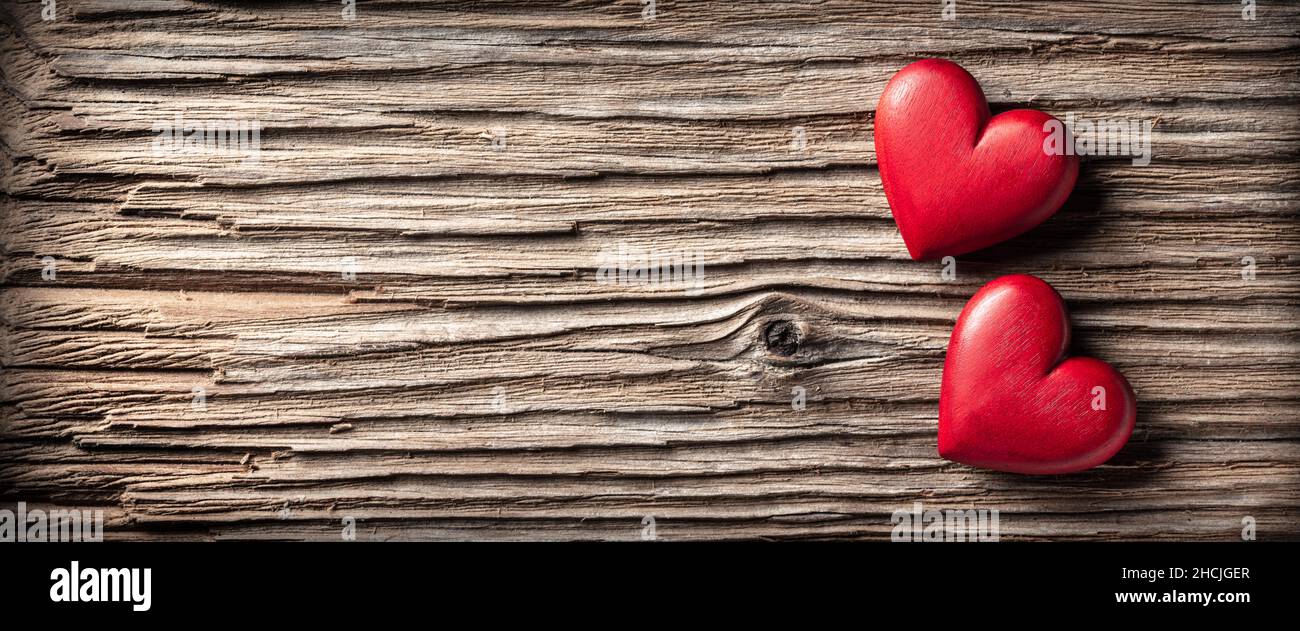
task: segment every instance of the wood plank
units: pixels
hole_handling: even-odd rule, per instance
[[[1262,4],[1254,22],[1225,2],[960,3],[958,21],[941,21],[937,2],[660,2],[651,21],[637,2],[362,2],[350,22],[332,4],[84,0],[43,22],[38,1],[0,6],[0,265],[0,501],[106,510],[109,539],[336,539],[344,516],[359,519],[361,539],[638,539],[646,515],[665,539],[869,539],[889,537],[890,515],[919,501],[946,508],[998,508],[1005,539],[1238,539],[1242,516],[1256,517],[1261,538],[1300,539],[1300,232],[1300,5]],[[1122,155],[1087,156],[1071,201],[1044,225],[1006,244],[958,258],[956,279],[941,277],[941,262],[911,262],[893,225],[874,164],[873,107],[887,78],[920,56],[951,57],[976,74],[996,112],[1026,106],[1080,119],[1152,122],[1150,165]],[[934,449],[938,387],[949,332],[966,299],[985,282],[1008,273],[1035,273],[1059,289],[1073,313],[1073,352],[1098,356],[1122,369],[1139,393],[1138,431],[1114,460],[1090,472],[1051,479],[984,472],[941,460]],[[154,151],[155,124],[252,120],[262,125],[257,154]],[[701,283],[600,283],[596,271],[623,247],[633,254],[698,256]],[[800,333],[789,349],[769,345],[767,327],[780,323]],[[806,407],[792,408],[793,389],[806,389]]]

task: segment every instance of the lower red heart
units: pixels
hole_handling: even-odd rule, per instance
[[[940,400],[938,448],[942,458],[978,467],[1025,474],[1058,474],[1082,471],[1106,462],[1127,442],[1135,424],[1136,406],[1134,393],[1125,378],[1107,363],[1090,357],[1065,357],[1071,333],[1063,300],[1049,284],[1033,276],[1017,275],[1000,277],[981,288],[965,306],[951,335],[943,375]]]
[[[884,192],[909,254],[917,260],[954,256],[981,249],[1023,233],[1049,218],[1065,202],[1078,177],[1078,157],[1064,154],[1064,142],[1053,144],[1051,138],[1064,138],[1064,125],[1044,112],[1026,109],[1012,110],[993,117],[978,82],[958,64],[938,59],[925,59],[906,66],[889,81],[880,97],[874,120],[875,150]]]

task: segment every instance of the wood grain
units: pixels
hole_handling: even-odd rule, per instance
[[[0,7],[4,279],[0,446],[0,502],[104,508],[108,539],[338,539],[344,517],[358,519],[358,539],[639,539],[650,516],[660,539],[888,538],[893,510],[998,508],[1003,539],[1239,539],[1244,516],[1256,518],[1260,539],[1300,539],[1300,221],[1300,6],[1261,1],[1254,22],[1225,2],[958,2],[958,20],[941,21],[939,2],[657,2],[653,21],[639,2],[358,2],[356,20],[343,20],[336,2],[64,1],[48,23],[34,0]],[[972,70],[996,111],[1025,106],[1082,118],[1154,121],[1152,164],[1135,167],[1127,156],[1085,156],[1079,186],[1061,213],[1024,237],[959,259],[955,281],[907,257],[882,194],[872,143],[873,107],[889,75],[918,56],[946,56]],[[1088,473],[1048,479],[980,471],[938,459],[935,448],[938,387],[948,335],[964,302],[985,282],[1011,272],[1038,274],[1063,293],[1075,322],[1075,351],[1110,361],[1130,379],[1140,400],[1135,436],[1113,461]],[[256,164],[237,154],[153,151],[155,123],[255,120],[263,126]],[[645,253],[690,253],[705,264],[700,285],[598,283],[601,255],[623,247]],[[806,410],[791,409],[795,387],[807,389]],[[1243,277],[1243,256],[1256,261],[1254,278]]]

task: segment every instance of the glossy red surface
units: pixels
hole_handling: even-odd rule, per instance
[[[1049,284],[1031,275],[1004,276],[985,285],[971,298],[960,315],[950,339],[941,388],[938,447],[942,458],[978,467],[1018,473],[1055,474],[1083,471],[1106,461],[1124,445],[1133,430],[1136,414],[1135,396],[1124,376],[1104,362],[1090,357],[1065,357],[1071,336],[1068,318],[1063,300]]]
[[[1054,119],[1042,111],[1022,109],[1005,112],[991,118],[989,108],[978,82],[958,64],[938,59],[925,59],[906,66],[889,81],[880,98],[875,117],[875,148],[884,191],[910,256],[917,260],[959,255],[993,245],[1027,231],[1050,217],[1065,202],[1077,179],[1078,157],[1050,154],[1044,147],[1045,123]]]

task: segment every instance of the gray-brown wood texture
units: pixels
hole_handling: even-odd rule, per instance
[[[4,171],[3,416],[0,422],[0,499],[106,511],[106,538],[340,538],[344,519],[357,519],[358,539],[641,539],[652,517],[657,538],[889,538],[893,510],[998,508],[1002,538],[1237,539],[1251,517],[1260,539],[1300,538],[1300,322],[1300,150],[1300,6],[1260,0],[1250,21],[1239,2],[956,2],[956,20],[942,20],[942,2],[357,2],[352,20],[341,2],[59,1],[52,21],[37,0],[0,7]],[[1153,121],[1151,165],[1135,166],[1129,156],[1088,156],[1070,203],[1041,227],[1012,242],[957,260],[955,280],[944,279],[940,262],[911,262],[890,218],[873,162],[872,110],[886,79],[911,59],[950,57],[979,78],[995,110],[1027,106],[1082,119]],[[1114,363],[1140,397],[1137,433],[1112,462],[1082,475],[1030,478],[949,464],[935,454],[937,401],[947,336],[964,302],[981,284],[1006,273],[1036,273],[1061,291],[1074,315],[1076,350]],[[600,261],[619,250],[696,257],[705,265],[701,283],[600,282]],[[157,149],[158,126],[183,122],[260,123],[258,152]],[[806,409],[791,404],[796,388],[806,389]]]

